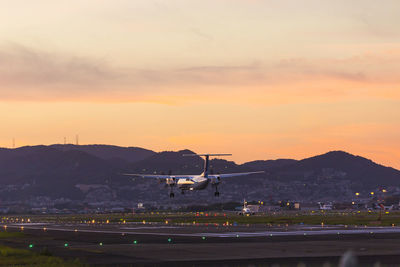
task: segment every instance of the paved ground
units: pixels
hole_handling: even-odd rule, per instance
[[[235,226],[195,225],[177,225],[140,223],[114,224],[78,224],[28,223],[26,224],[14,224],[0,225],[3,231],[22,231],[26,234],[24,238],[18,238],[0,241],[4,244],[16,247],[26,247],[30,244],[34,244],[33,249],[39,251],[46,247],[51,252],[55,255],[67,258],[79,258],[84,262],[99,266],[177,265],[204,266],[227,264],[227,265],[246,266],[250,264],[263,265],[297,266],[300,261],[310,266],[320,266],[329,262],[332,266],[336,266],[340,256],[348,250],[352,250],[357,256],[364,267],[378,262],[388,266],[397,266],[400,261],[400,227],[379,227],[309,226],[300,225],[288,226],[247,225]]]

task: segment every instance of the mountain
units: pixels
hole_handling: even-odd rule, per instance
[[[25,198],[29,195],[41,195],[55,197],[60,197],[81,198],[82,196],[75,185],[81,183],[103,183],[117,171],[111,164],[104,160],[81,151],[76,150],[60,151],[51,147],[43,146],[36,146],[34,147],[25,147],[12,150],[2,150],[0,154],[0,184],[7,185],[14,185],[15,188],[23,188],[21,197]],[[6,192],[2,195],[11,195]]]
[[[193,154],[190,150],[155,152],[140,148],[127,148],[103,145],[87,145],[83,146],[67,145],[52,145],[50,146],[30,146],[13,149],[0,148],[0,200],[17,200],[44,197],[51,199],[66,198],[87,202],[116,201],[150,201],[163,202],[170,201],[164,185],[159,185],[155,179],[132,178],[121,174],[125,173],[168,174],[200,174],[203,170],[204,160],[197,156],[184,157],[183,154]],[[368,193],[379,187],[392,188],[392,192],[400,191],[400,171],[377,164],[368,159],[341,151],[334,151],[301,160],[284,159],[251,161],[240,165],[232,161],[215,158],[210,161],[210,173],[221,173],[242,172],[264,170],[264,174],[236,177],[224,179],[219,188],[222,193],[219,201],[238,201],[244,199],[263,199],[278,200],[287,199],[303,201],[344,200],[354,198],[354,192]],[[204,202],[214,201],[213,188],[197,192],[189,192],[180,198],[175,199],[173,203]]]
[[[313,157],[294,162],[291,164],[283,166],[277,168],[276,171],[282,174],[295,175],[303,174],[303,178],[307,181],[307,176],[314,174],[321,175],[325,173],[325,177],[333,177],[347,178],[355,182],[362,182],[365,186],[384,185],[393,185],[400,186],[400,171],[393,168],[387,167],[377,164],[370,160],[362,157],[353,155],[343,151],[331,151],[331,152]]]
[[[121,159],[127,162],[136,162],[144,159],[156,154],[156,152],[149,150],[137,147],[122,147],[110,145],[78,145],[68,144],[64,145],[58,144],[49,146],[62,151],[77,150],[81,151],[106,160],[116,160]]]
[[[248,162],[241,165],[244,167],[251,168],[251,169],[259,171],[260,170],[268,170],[273,168],[277,168],[286,166],[291,165],[297,162],[297,160],[289,159],[278,159],[276,160],[259,160]]]

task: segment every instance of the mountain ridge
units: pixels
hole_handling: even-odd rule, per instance
[[[87,145],[83,146],[69,145],[52,145],[48,146],[29,146],[13,149],[0,149],[0,199],[16,199],[37,196],[48,196],[52,198],[64,197],[89,201],[97,198],[118,199],[150,199],[153,194],[160,200],[164,197],[165,189],[156,186],[153,179],[134,179],[121,175],[122,173],[175,174],[200,174],[203,170],[204,160],[198,156],[185,158],[181,155],[195,153],[190,150],[156,152],[140,148],[127,148],[104,145]],[[375,163],[371,160],[342,151],[331,151],[323,154],[300,160],[287,159],[250,161],[242,164],[214,157],[210,162],[210,173],[221,173],[242,172],[264,170],[263,174],[232,178],[221,185],[232,199],[241,198],[241,195],[248,195],[260,198],[268,197],[273,198],[320,199],[326,197],[334,198],[342,195],[348,198],[356,191],[367,191],[379,187],[400,187],[400,171]],[[101,191],[80,191],[76,185],[102,184]],[[208,201],[207,192],[195,192]],[[134,159],[128,159],[130,154]]]

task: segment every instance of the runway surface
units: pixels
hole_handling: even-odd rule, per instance
[[[335,267],[341,255],[351,249],[366,266],[378,262],[392,266],[400,261],[400,227],[331,226],[289,225],[248,225],[226,226],[210,224],[179,224],[175,225],[156,223],[12,223],[0,225],[2,230],[24,232],[26,237],[19,240],[1,240],[0,243],[22,247],[34,242],[36,250],[46,247],[55,255],[68,258],[76,257],[87,263],[97,266],[165,265],[181,265],[202,266],[219,265],[223,263],[231,263],[235,265],[244,266],[248,264],[279,264],[287,266],[295,266],[300,262],[307,263],[307,266],[320,266],[327,261]]]
[[[69,232],[105,233],[112,234],[141,235],[175,236],[198,237],[218,237],[222,238],[243,237],[297,236],[308,235],[343,235],[396,234],[400,233],[400,227],[388,227],[346,226],[342,225],[336,226],[315,226],[293,225],[282,226],[256,225],[223,226],[211,224],[207,225],[203,224],[185,225],[178,226],[174,225],[165,225],[158,223],[131,223],[109,224],[84,223],[78,224],[30,223],[15,223],[1,225],[9,228],[18,229],[24,228],[25,229],[54,231]]]

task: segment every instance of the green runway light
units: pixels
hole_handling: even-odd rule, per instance
[[[64,247],[68,247],[68,243],[66,243],[65,242]]]
[[[133,240],[135,241],[132,243],[137,244],[137,240]]]
[[[203,236],[202,239],[205,240],[207,238]]]
[[[98,244],[101,246],[104,244],[102,242]]]
[[[170,238],[168,238],[168,242],[171,242],[173,240]]]
[[[34,244],[29,244],[29,248],[33,248],[34,246]]]

